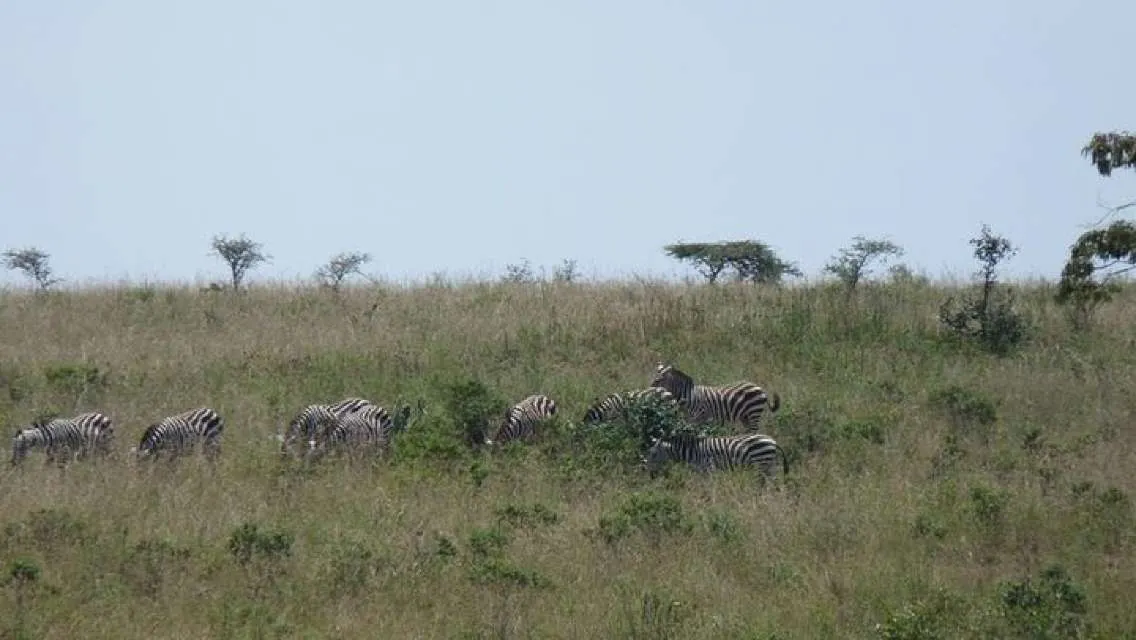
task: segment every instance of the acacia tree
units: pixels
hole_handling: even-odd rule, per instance
[[[60,283],[61,279],[53,277],[53,270],[49,264],[50,255],[42,250],[35,247],[20,249],[7,249],[0,258],[7,269],[20,271],[37,285],[41,291],[46,291],[55,284]]]
[[[1081,235],[1071,247],[1069,259],[1063,268],[1056,298],[1059,303],[1070,305],[1074,312],[1074,321],[1080,326],[1087,324],[1095,307],[1109,300],[1117,288],[1115,279],[1136,268],[1136,224],[1128,220],[1115,220],[1105,228],[1095,228]],[[1088,157],[1101,176],[1109,177],[1115,169],[1136,169],[1136,136],[1128,132],[1095,133],[1081,151],[1083,157]],[[1111,215],[1136,206],[1136,200],[1107,208]]]
[[[664,253],[680,261],[689,263],[713,285],[723,273],[732,271],[736,280],[747,280],[757,283],[778,283],[787,275],[800,276],[801,272],[794,263],[783,261],[774,250],[764,243],[757,241],[746,240],[738,241],[711,243],[678,243],[665,246]]]
[[[362,276],[361,267],[372,259],[368,253],[352,252],[338,254],[332,257],[327,264],[320,267],[316,273],[317,279],[325,286],[330,287],[334,292],[339,293],[343,281],[348,275],[355,274]]]
[[[243,234],[238,238],[230,238],[220,235],[214,237],[211,244],[212,248],[211,254],[221,258],[229,267],[231,275],[231,283],[234,291],[238,289],[248,272],[261,264],[269,261],[272,257],[263,253],[261,244],[253,241]]]
[[[897,245],[889,241],[881,239],[868,239],[860,235],[853,237],[853,243],[850,247],[842,249],[824,268],[824,272],[833,274],[851,291],[855,289],[857,285],[870,271],[869,264],[874,261],[884,262],[891,257],[898,257],[903,255],[903,249]]]

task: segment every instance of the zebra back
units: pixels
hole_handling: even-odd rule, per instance
[[[333,421],[324,421],[309,451],[311,457],[320,457],[330,449],[346,449],[352,453],[368,450],[377,451],[385,449],[389,441],[392,425],[392,421],[385,408],[372,406],[359,411],[342,416]]]
[[[650,397],[660,402],[678,404],[678,399],[670,392],[660,387],[653,386],[643,389],[614,393],[597,401],[586,410],[583,420],[584,424],[592,424],[614,420],[622,417],[634,402]]]
[[[75,456],[82,458],[91,453],[102,455],[109,455],[114,433],[113,421],[106,415],[96,412],[88,412],[69,418],[56,418],[46,422],[37,421],[27,428],[17,430],[13,438],[13,449],[12,464],[18,464],[30,450],[38,446],[44,447],[48,461],[63,462],[68,458]]]
[[[162,451],[168,451],[174,457],[192,448],[200,441],[204,453],[210,457],[217,455],[220,449],[220,441],[225,425],[223,418],[214,410],[208,407],[201,407],[164,418],[158,422],[151,425],[145,430],[137,450],[139,455],[146,456]]]
[[[784,473],[788,473],[788,461],[784,451],[773,438],[763,434],[749,433],[739,435],[706,437],[678,436],[667,439],[655,439],[643,461],[652,471],[656,471],[661,464],[669,460],[687,463],[702,471],[734,468],[744,466],[756,466],[766,474],[774,474],[777,455],[781,456]]]
[[[650,386],[664,388],[676,396],[686,412],[688,420],[695,424],[710,422],[733,423],[740,424],[750,431],[756,432],[760,427],[760,423],[765,411],[776,412],[780,406],[780,396],[775,393],[771,395],[753,382],[744,381],[722,386],[696,385],[690,376],[670,364],[659,363],[656,368],[656,374]]]
[[[557,411],[557,405],[551,398],[542,394],[535,394],[527,397],[506,410],[503,420],[494,437],[485,441],[488,446],[517,439],[526,439],[534,436],[536,425],[554,416]]]
[[[281,454],[286,456],[293,452],[293,447],[302,439],[309,447],[313,446],[318,432],[325,424],[337,422],[339,418],[357,413],[366,409],[376,407],[371,401],[362,398],[350,397],[333,404],[315,404],[306,406],[290,421],[281,440]]]

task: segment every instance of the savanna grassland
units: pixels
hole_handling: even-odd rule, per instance
[[[1100,310],[1091,329],[1077,332],[1044,284],[1020,287],[1016,303],[1031,325],[1030,342],[1003,357],[954,340],[940,329],[938,305],[957,290],[915,283],[867,286],[850,299],[838,288],[640,284],[477,284],[331,290],[263,286],[239,294],[159,287],[0,294],[0,419],[9,432],[45,412],[101,411],[115,418],[117,459],[47,467],[40,452],[0,474],[1,634],[32,638],[792,638],[1136,637],[1134,522],[1136,451],[1136,293],[1128,291]],[[654,477],[635,466],[581,452],[571,432],[590,401],[609,392],[645,387],[658,360],[670,360],[704,384],[753,381],[781,395],[782,408],[763,429],[781,443],[792,461],[788,475],[767,482],[745,471],[700,475],[676,468]],[[359,395],[389,407],[402,400],[425,408],[376,464],[285,464],[272,438],[301,406]],[[491,452],[466,447],[454,423],[452,390],[474,379],[500,402],[542,391],[557,400],[561,414],[542,441]],[[203,405],[215,407],[227,420],[223,454],[215,469],[198,459],[142,467],[129,456],[144,427],[160,417]]]

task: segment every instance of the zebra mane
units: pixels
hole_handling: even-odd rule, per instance
[[[672,364],[659,362],[656,367],[656,375],[653,381],[652,386],[657,384],[667,377],[677,378],[687,384],[693,385],[694,381],[692,377],[677,368]]]

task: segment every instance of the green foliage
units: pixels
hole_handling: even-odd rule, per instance
[[[240,565],[245,566],[259,558],[271,561],[275,561],[290,556],[294,536],[287,532],[268,529],[262,530],[257,524],[245,523],[234,530],[230,536],[228,544],[228,551]]]
[[[44,368],[43,375],[49,387],[55,392],[75,399],[76,403],[90,391],[104,389],[108,383],[108,374],[97,366],[83,363],[77,364],[63,364],[51,365]]]
[[[713,425],[691,425],[684,421],[680,408],[674,403],[663,401],[656,395],[649,394],[629,400],[624,413],[611,421],[577,425],[575,433],[574,462],[592,468],[627,469],[641,462],[641,457],[655,439],[673,437],[677,435],[707,435],[715,433]]]
[[[739,241],[712,243],[678,243],[664,247],[664,252],[677,260],[691,263],[710,283],[714,283],[723,272],[732,270],[736,280],[762,283],[777,284],[786,276],[801,276],[801,271],[794,263],[786,262],[779,258],[773,249],[766,244],[758,241],[745,240]]]
[[[452,379],[436,381],[434,384],[442,396],[442,412],[438,415],[422,415],[413,429],[409,429],[395,440],[393,460],[399,462],[430,460],[447,463],[465,461],[469,458],[472,450],[482,446],[490,431],[502,418],[507,404],[498,393],[476,378],[465,376],[458,376]],[[475,484],[479,486],[488,475],[489,469],[474,460],[468,469]]]
[[[664,535],[689,534],[693,529],[694,523],[686,514],[680,501],[671,495],[654,492],[636,492],[627,497],[614,512],[599,519],[598,528],[591,534],[611,545],[638,532],[654,545],[659,545]]]
[[[929,597],[917,600],[905,606],[899,611],[889,615],[885,622],[876,625],[877,636],[883,640],[953,640],[960,637],[965,637],[962,630],[968,610],[967,604],[959,598],[942,590],[932,593]]]
[[[1063,269],[1055,300],[1069,307],[1076,327],[1083,328],[1089,324],[1093,313],[1098,306],[1112,299],[1120,287],[1115,280],[1136,268],[1136,224],[1126,220],[1116,220],[1106,228],[1090,230],[1080,236],[1071,248],[1069,259]]]
[[[870,273],[869,264],[875,261],[883,262],[892,257],[899,257],[903,255],[903,248],[889,241],[881,239],[868,239],[862,236],[855,236],[851,247],[842,249],[824,268],[824,272],[834,274],[850,291],[855,289],[859,282]]]
[[[14,592],[16,601],[16,614],[11,631],[11,637],[18,638],[30,637],[26,629],[26,622],[28,604],[27,600],[32,594],[41,577],[41,569],[35,561],[24,558],[19,558],[11,561],[3,583]]]
[[[1109,177],[1114,169],[1125,168],[1136,168],[1136,137],[1128,131],[1120,132],[1095,133],[1081,151],[1082,156],[1088,157],[1101,176]]]
[[[509,503],[496,509],[496,515],[502,523],[513,528],[532,529],[542,526],[550,526],[556,524],[560,521],[560,517],[557,513],[541,503],[537,503],[529,505]]]
[[[1061,565],[1052,565],[1044,570],[1038,579],[1029,578],[1019,581],[1004,583],[1001,595],[1001,614],[1003,623],[998,633],[998,637],[1027,638],[1033,640],[1057,640],[1081,638],[1086,636],[1089,628],[1084,618],[1088,609],[1086,596],[1082,587],[1074,582]]]
[[[1116,279],[1136,268],[1136,225],[1127,220],[1115,220],[1107,228],[1091,230],[1081,235],[1071,247],[1069,258],[1061,273],[1060,283],[1054,299],[1069,308],[1075,329],[1087,328],[1097,307],[1111,300],[1118,289]],[[1128,132],[1097,132],[1081,150],[1082,156],[1088,157],[1101,176],[1109,177],[1114,169],[1136,168],[1136,137]],[[1136,206],[1136,201],[1110,208],[1111,214]]]
[[[932,393],[929,398],[931,404],[944,412],[950,419],[956,431],[960,433],[979,433],[987,436],[988,427],[996,423],[998,416],[997,408],[994,402],[982,393],[973,391],[958,385],[949,385]]]
[[[965,297],[957,301],[951,296],[941,305],[939,312],[940,322],[950,333],[961,339],[974,341],[992,353],[1004,356],[1027,340],[1029,327],[1020,312],[1015,308],[1012,291],[1008,289],[1001,293],[997,289],[997,266],[1014,256],[1018,250],[1006,239],[992,233],[987,225],[983,225],[981,235],[969,241],[974,248],[974,255],[981,265],[977,275],[980,279],[981,293],[980,297]]]
[[[42,293],[63,280],[53,277],[53,271],[50,265],[50,255],[35,247],[20,249],[9,249],[0,254],[0,260],[8,270],[16,270],[20,271],[33,282]]]
[[[970,495],[972,513],[980,526],[990,533],[998,533],[1003,525],[1005,513],[1011,497],[1005,490],[978,485],[971,488]]]

